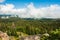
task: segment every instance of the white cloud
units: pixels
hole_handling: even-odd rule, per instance
[[[43,18],[41,17],[46,18],[60,18],[60,5],[51,5],[47,7],[44,7],[36,8],[33,3],[30,3],[29,6],[28,4],[26,8],[22,8],[16,9],[14,5],[12,4],[0,5],[0,13],[11,14],[16,14],[20,16],[21,17],[25,17],[30,18],[28,17],[35,18]]]
[[[0,3],[4,2],[6,0],[0,0]]]

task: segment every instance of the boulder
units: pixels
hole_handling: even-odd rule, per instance
[[[29,35],[31,36],[21,37],[20,40],[40,40],[40,35]]]
[[[8,37],[7,33],[5,33],[1,31],[0,32],[0,38],[3,40],[9,40],[9,35]]]

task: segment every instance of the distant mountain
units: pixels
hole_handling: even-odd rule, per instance
[[[18,15],[10,14],[0,14],[0,18],[5,19],[12,17],[18,17]]]

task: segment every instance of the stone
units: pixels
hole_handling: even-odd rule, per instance
[[[8,37],[7,33],[2,33],[4,32],[0,31],[0,38],[3,40],[9,40],[9,35]]]
[[[20,40],[40,40],[40,35],[29,35],[31,36],[21,37]]]

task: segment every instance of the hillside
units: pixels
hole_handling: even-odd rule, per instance
[[[60,19],[38,19],[40,20],[36,19],[32,19],[28,18],[29,19],[21,18],[10,18],[8,19],[0,19],[0,31],[6,32],[9,36],[14,36],[18,38],[19,34],[20,36],[24,35],[22,36],[26,35],[24,36],[29,35],[34,35],[47,33],[50,35],[48,38],[45,38],[50,40],[55,38],[59,40],[60,36]],[[52,38],[52,36],[53,36],[53,37]],[[43,37],[43,39],[44,39],[44,38]]]

